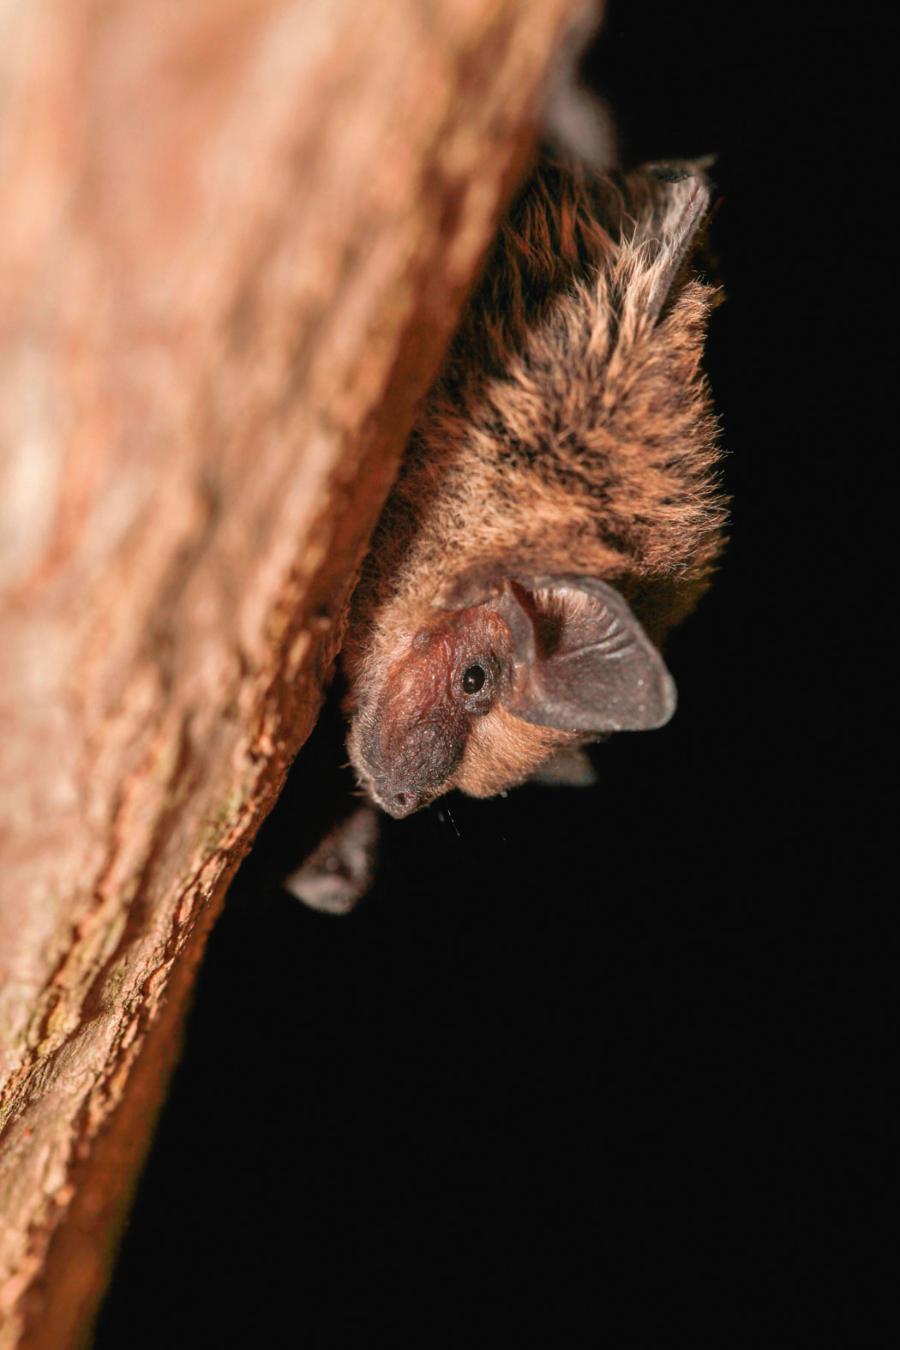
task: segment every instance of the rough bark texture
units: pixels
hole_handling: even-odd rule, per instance
[[[226,887],[313,722],[340,636],[342,609],[411,422],[528,148],[534,101],[574,0],[137,0],[0,0],[0,615],[3,877],[0,929],[3,1140],[0,1146],[0,1346],[66,1347],[76,1341],[104,1284],[110,1244],[160,1099],[191,977]],[[236,1109],[267,1088],[236,1066]]]

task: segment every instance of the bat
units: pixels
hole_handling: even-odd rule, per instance
[[[312,908],[345,914],[370,887],[377,841],[376,807],[400,819],[455,788],[475,797],[491,796],[527,781],[581,786],[596,779],[584,747],[615,732],[660,728],[674,714],[677,692],[660,650],[667,632],[692,609],[708,584],[723,541],[727,505],[719,480],[720,447],[701,359],[708,316],[720,293],[699,274],[694,259],[711,203],[705,163],[656,164],[622,175],[548,153],[537,165],[506,217],[488,265],[411,437],[397,483],[385,507],[353,598],[341,659],[348,686],[349,756],[367,801],[336,827],[286,885]]]
[[[698,275],[691,259],[709,210],[710,190],[702,163],[650,165],[629,173],[596,174],[576,163],[545,157],[527,181],[500,230],[496,248],[417,424],[354,595],[342,659],[349,690],[349,754],[360,784],[373,802],[395,818],[405,817],[453,788],[485,798],[540,775],[562,782],[585,778],[583,746],[612,733],[660,728],[675,712],[676,690],[661,653],[662,640],[703,593],[722,542],[726,508],[718,479],[717,427],[700,363],[708,313],[718,292]]]

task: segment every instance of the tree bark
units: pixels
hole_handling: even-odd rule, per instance
[[[0,702],[4,895],[0,907],[0,1125],[0,1346],[64,1347],[82,1337],[107,1275],[111,1243],[160,1102],[193,972],[227,886],[314,721],[338,645],[345,602],[420,398],[437,365],[511,187],[526,162],[542,80],[577,0],[126,0],[0,0]],[[238,1065],[237,1103],[268,1090]]]

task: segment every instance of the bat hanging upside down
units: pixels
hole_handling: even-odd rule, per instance
[[[712,289],[690,274],[689,252],[709,206],[703,175],[689,166],[651,168],[600,179],[549,161],[535,170],[501,229],[498,245],[412,437],[401,475],[383,514],[353,603],[343,659],[350,687],[350,757],[361,783],[377,805],[402,818],[452,788],[483,798],[528,780],[551,760],[610,732],[659,728],[675,711],[675,688],[657,647],[666,630],[695,603],[719,546],[724,507],[715,483],[716,431],[699,362]]]
[[[700,362],[707,317],[717,292],[692,269],[691,257],[709,207],[709,189],[700,166],[676,163],[605,175],[547,158],[535,169],[506,217],[485,272],[411,438],[399,478],[385,508],[353,599],[342,659],[348,683],[349,756],[369,799],[394,817],[404,817],[453,788],[484,798],[536,777],[555,782],[591,781],[582,747],[613,732],[654,729],[675,712],[676,690],[659,650],[666,632],[694,606],[721,546],[725,509],[717,478],[717,431]]]

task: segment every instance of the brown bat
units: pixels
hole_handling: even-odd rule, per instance
[[[394,817],[403,817],[455,787],[478,798],[493,795],[539,774],[557,781],[585,781],[580,747],[614,732],[657,728],[673,715],[677,694],[658,648],[667,630],[690,610],[705,587],[722,541],[725,502],[717,480],[717,430],[700,364],[707,315],[718,293],[691,268],[692,253],[708,211],[710,192],[701,165],[653,165],[630,173],[600,175],[546,158],[534,171],[506,218],[489,264],[412,436],[401,474],[381,518],[352,606],[343,659],[349,687],[349,754],[360,783],[373,801]]]

